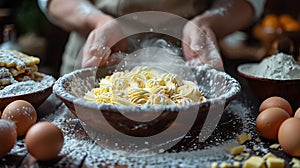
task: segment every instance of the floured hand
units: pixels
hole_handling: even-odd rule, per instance
[[[192,66],[196,66],[200,65],[207,64],[213,68],[220,70],[224,70],[222,60],[217,43],[217,41],[214,33],[208,26],[204,25],[199,27],[193,21],[189,21],[185,26],[183,30],[183,37],[182,42],[183,50],[187,63]]]
[[[124,39],[124,35],[118,22],[112,18],[108,17],[107,17],[103,19],[105,20],[100,21],[96,28],[89,33],[91,34],[89,34],[86,42],[83,49],[83,54],[82,67],[101,66],[109,64],[112,64],[118,61],[118,58],[115,58],[112,52],[117,51],[121,51],[125,49],[126,43],[123,39]]]

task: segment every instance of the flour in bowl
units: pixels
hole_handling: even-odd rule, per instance
[[[280,53],[273,55],[264,59],[258,64],[256,64],[250,67],[247,71],[248,74],[253,76],[271,79],[290,80],[296,79],[300,79],[300,66],[294,59],[291,55],[288,55],[283,53]]]
[[[46,75],[42,77],[40,81],[29,80],[20,82],[16,82],[5,87],[4,89],[0,90],[0,98],[5,98],[7,97],[18,96],[32,93],[39,92],[40,92],[50,87],[54,84],[55,80],[55,78],[49,75]]]

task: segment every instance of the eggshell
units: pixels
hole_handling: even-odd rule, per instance
[[[272,107],[265,110],[260,113],[259,114],[256,119],[256,128],[259,134],[263,137],[270,140],[277,140],[278,132],[279,128],[283,121],[284,121],[290,117],[288,113],[286,113],[286,111],[280,108],[274,107]]]
[[[3,111],[2,117],[0,118],[7,119],[8,119],[12,121],[16,124],[17,134],[18,136],[22,136],[26,134],[27,130],[34,124],[36,123],[37,118],[37,114],[35,108],[28,102],[24,100],[16,100],[7,105]]]
[[[0,119],[0,158],[7,154],[13,148],[16,143],[17,139],[17,135],[16,128],[14,123],[8,120]]]
[[[28,131],[25,137],[25,142],[28,152],[34,157],[38,160],[43,160],[43,161],[55,159],[59,153],[63,145],[64,141],[63,135],[60,129],[55,125],[49,122],[39,122],[31,127]]]
[[[261,112],[268,108],[272,107],[276,107],[284,109],[291,117],[293,115],[293,111],[291,106],[289,102],[285,99],[281,97],[275,96],[271,97],[270,97],[264,100],[261,104],[259,108],[259,112]]]
[[[300,120],[300,106],[296,111],[294,115],[295,118],[299,118]]]
[[[300,157],[300,133],[299,135],[300,129],[300,119],[296,118],[290,118],[286,120],[285,120],[280,127],[278,134],[278,140],[283,150],[288,154],[295,157]]]

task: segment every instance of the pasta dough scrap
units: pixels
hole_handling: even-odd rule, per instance
[[[11,84],[24,81],[31,80],[39,80],[41,76],[38,72],[38,66],[36,66],[40,63],[40,59],[38,57],[30,56],[24,53],[14,50],[0,50],[0,90]]]

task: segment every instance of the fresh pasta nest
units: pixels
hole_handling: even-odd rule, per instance
[[[101,89],[99,84],[104,85],[109,85],[110,83],[105,83],[105,81],[117,80],[120,85],[114,84],[115,87],[123,87],[127,85],[121,77],[126,71],[114,74],[116,66],[106,66],[108,67],[90,68],[76,70],[61,77],[56,81],[53,87],[53,93],[64,102],[73,114],[77,115],[77,108],[82,108],[98,111],[101,109],[112,111],[115,109],[116,104],[111,104],[111,97],[107,96],[109,92],[104,89]],[[212,102],[216,103],[225,101],[227,103],[237,97],[241,90],[240,85],[237,80],[236,80],[224,72],[217,71],[213,69],[202,69],[201,67],[191,70],[198,85],[196,91],[190,88],[194,96],[198,94],[198,102],[189,104],[189,105],[198,104],[202,107],[210,106]],[[150,97],[150,93],[144,95],[145,91],[139,90],[137,86],[135,89],[129,89],[132,96],[132,101],[138,103],[145,102],[145,98],[141,99],[136,99],[137,95],[141,95]],[[161,90],[157,87],[154,87],[155,81],[149,80],[145,84],[150,86],[153,85],[153,92],[155,88],[158,93],[168,91],[167,87]],[[100,96],[98,101],[107,101],[107,104],[95,103],[97,99],[96,94],[100,94],[102,91],[106,91],[103,97]],[[168,103],[167,99],[160,99],[160,97],[155,100],[154,96],[148,101],[156,102],[158,101]],[[175,75],[170,74],[165,76],[166,77],[178,80]],[[123,107],[133,108],[139,111],[140,104],[139,106],[127,106]],[[176,98],[179,103],[180,98],[179,94],[174,94],[172,98]],[[114,100],[120,104],[123,99]],[[184,106],[171,105],[175,102],[170,102],[171,106],[184,107]],[[125,103],[134,104],[129,101],[129,97]],[[139,81],[136,74],[134,77],[136,81]],[[190,84],[193,82],[186,82]],[[154,67],[153,71],[156,72]],[[110,77],[110,80],[106,79]],[[181,88],[185,90],[183,86]],[[135,68],[133,67],[131,71]]]
[[[187,105],[191,103],[202,102],[206,100],[196,83],[192,81],[188,81],[184,80],[179,76],[175,74],[171,73],[165,72],[157,68],[146,66],[136,66],[131,70],[127,70],[119,72],[115,72],[111,75],[107,75],[105,78],[101,79],[99,83],[99,87],[94,88],[85,94],[84,98],[89,101],[96,102],[100,104],[108,104],[117,105],[119,104],[129,106],[139,106],[144,104],[148,104],[175,105]]]

